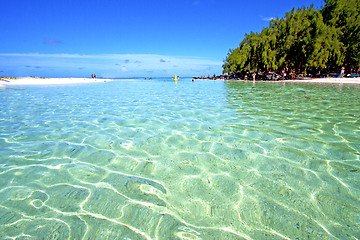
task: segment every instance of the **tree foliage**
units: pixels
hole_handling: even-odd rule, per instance
[[[294,70],[299,73],[308,72],[318,72],[319,70],[334,71],[338,71],[340,67],[344,65],[348,68],[356,68],[360,63],[360,0],[326,0],[323,9],[316,9],[312,6],[305,8],[305,7],[287,12],[283,18],[272,20],[267,28],[265,28],[259,33],[255,33],[245,34],[245,37],[237,48],[230,50],[224,62],[223,69],[223,73],[230,72],[255,71],[268,69],[271,70],[279,70],[286,67]]]

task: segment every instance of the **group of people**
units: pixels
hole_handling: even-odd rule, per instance
[[[96,75],[94,74],[91,75],[92,78],[96,78]]]
[[[340,76],[344,76],[345,74],[345,67],[344,65],[341,69]],[[360,65],[357,71],[357,73],[359,76],[360,78]]]

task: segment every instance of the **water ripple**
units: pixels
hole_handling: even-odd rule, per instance
[[[9,89],[0,92],[0,101],[5,104],[0,113],[0,239],[257,239],[356,239],[359,235],[360,213],[360,165],[359,110],[358,106],[359,92],[356,87],[319,86],[260,83],[253,88],[252,83],[205,81],[192,81],[175,83],[168,81],[113,81],[100,86],[63,86],[56,88],[29,86],[20,91]]]

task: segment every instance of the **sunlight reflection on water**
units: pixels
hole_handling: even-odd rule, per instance
[[[360,166],[359,87],[353,86],[259,83],[253,89],[252,82],[194,81],[183,79],[176,84],[171,81],[153,79],[152,81],[139,80],[65,86],[30,86],[4,89],[0,94],[2,105],[0,113],[0,235],[2,239],[18,238],[87,239],[345,239],[358,237],[360,220],[359,183]]]

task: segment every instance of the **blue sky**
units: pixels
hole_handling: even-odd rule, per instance
[[[94,72],[99,77],[165,77],[177,74],[181,76],[192,76],[220,74],[222,70],[221,66],[230,48],[236,48],[243,38],[245,33],[258,32],[268,25],[271,18],[282,17],[293,8],[314,5],[319,8],[324,4],[323,0],[256,0],[252,1],[228,0],[185,0],[179,1],[167,0],[32,0],[0,0],[1,6],[0,26],[1,32],[0,57],[0,76],[79,77],[88,77]]]

